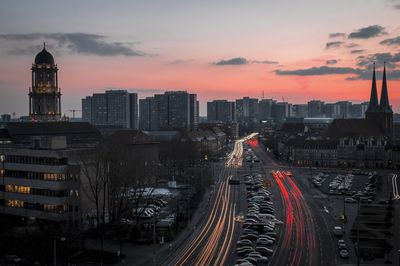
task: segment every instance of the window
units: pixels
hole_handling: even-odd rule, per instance
[[[29,194],[30,192],[30,187],[14,185],[6,185],[5,187],[5,191],[7,192],[18,193]]]
[[[7,200],[6,202],[6,206],[16,208],[23,208],[24,204],[24,202],[19,200]]]

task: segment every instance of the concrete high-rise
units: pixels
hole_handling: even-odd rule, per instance
[[[82,100],[82,119],[89,122],[94,125],[100,125],[104,126],[106,125],[119,126],[125,128],[138,129],[138,101],[136,93],[130,93],[125,90],[108,90],[104,93],[96,93],[83,99]]]
[[[207,120],[210,122],[225,122],[227,123],[236,121],[235,108],[235,102],[230,102],[226,100],[215,100],[211,102],[207,102]]]
[[[140,100],[140,111],[139,115],[140,119],[140,129],[145,130],[153,131],[156,130],[173,130],[177,129],[192,130],[196,130],[197,128],[199,117],[199,108],[196,94],[189,94],[185,91],[169,91],[162,94],[157,94],[153,97],[149,97]]]
[[[276,101],[271,99],[264,99],[260,101],[259,102],[258,104],[259,118],[261,121],[265,121],[271,118],[271,113],[272,105],[277,102]]]

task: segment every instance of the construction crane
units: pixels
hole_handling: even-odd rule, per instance
[[[69,110],[69,112],[72,112],[72,118],[75,119],[75,112],[81,112],[81,110],[75,109],[71,109],[73,110]]]

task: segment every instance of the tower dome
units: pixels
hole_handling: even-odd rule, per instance
[[[36,55],[35,60],[35,64],[47,64],[54,65],[54,59],[51,53],[50,53],[46,50],[45,43],[43,49],[43,50]]]

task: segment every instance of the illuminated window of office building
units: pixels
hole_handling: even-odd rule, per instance
[[[16,208],[22,208],[24,204],[24,202],[19,200],[7,200],[6,202],[6,206]]]
[[[6,185],[5,189],[7,193],[8,192],[19,193],[29,194],[30,192],[30,187],[14,185]]]
[[[0,156],[0,160],[2,163],[5,159],[5,155],[1,154]]]

